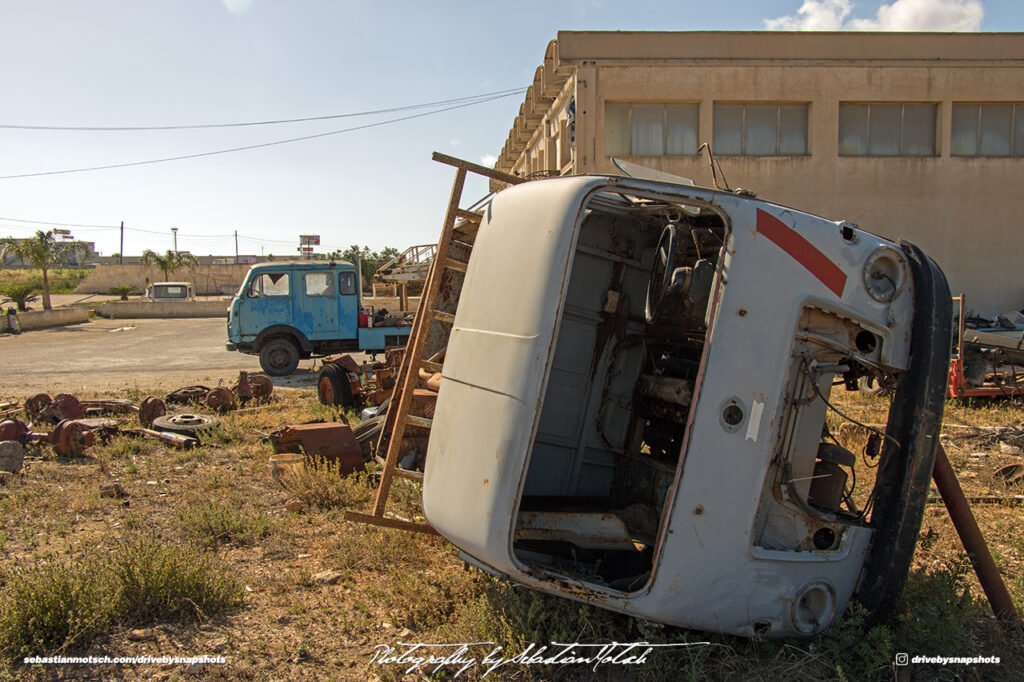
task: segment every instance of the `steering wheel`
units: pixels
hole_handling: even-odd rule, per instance
[[[658,308],[663,300],[674,266],[677,237],[677,229],[675,224],[670,223],[663,229],[659,240],[651,270],[645,301],[645,317],[648,324],[653,323]]]

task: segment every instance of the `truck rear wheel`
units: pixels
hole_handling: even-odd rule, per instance
[[[260,364],[264,371],[270,376],[282,376],[290,374],[297,368],[299,361],[299,351],[291,340],[279,337],[268,340],[260,347]]]
[[[325,405],[349,407],[354,403],[348,375],[340,365],[328,364],[321,369],[318,375],[317,391],[320,402]]]

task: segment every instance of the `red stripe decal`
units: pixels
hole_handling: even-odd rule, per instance
[[[803,266],[837,296],[842,297],[847,277],[841,269],[823,253],[798,233],[777,218],[757,208],[756,219],[756,230],[778,246]]]

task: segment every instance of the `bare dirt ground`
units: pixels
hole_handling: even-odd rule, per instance
[[[221,318],[190,319],[94,320],[88,323],[58,328],[28,331],[20,335],[0,335],[0,355],[3,359],[3,371],[0,375],[0,397],[21,399],[36,392],[115,392],[142,387],[169,389],[191,384],[216,385],[219,380],[234,381],[239,370],[260,371],[258,357],[225,350],[226,334],[225,321]],[[274,379],[278,387],[312,386],[316,373],[311,371],[315,361],[303,360],[297,372],[289,377]]]

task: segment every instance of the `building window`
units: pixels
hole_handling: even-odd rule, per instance
[[[713,150],[716,155],[779,156],[807,155],[808,147],[808,104],[758,103],[715,103],[713,111]]]
[[[950,152],[954,156],[1024,156],[1024,104],[954,104],[952,112],[952,131]]]
[[[880,104],[840,103],[839,115],[838,146],[839,156],[914,156],[919,157],[936,156],[936,134],[937,104]]]
[[[607,156],[645,156],[692,155],[697,153],[699,104],[605,102],[605,151]]]

